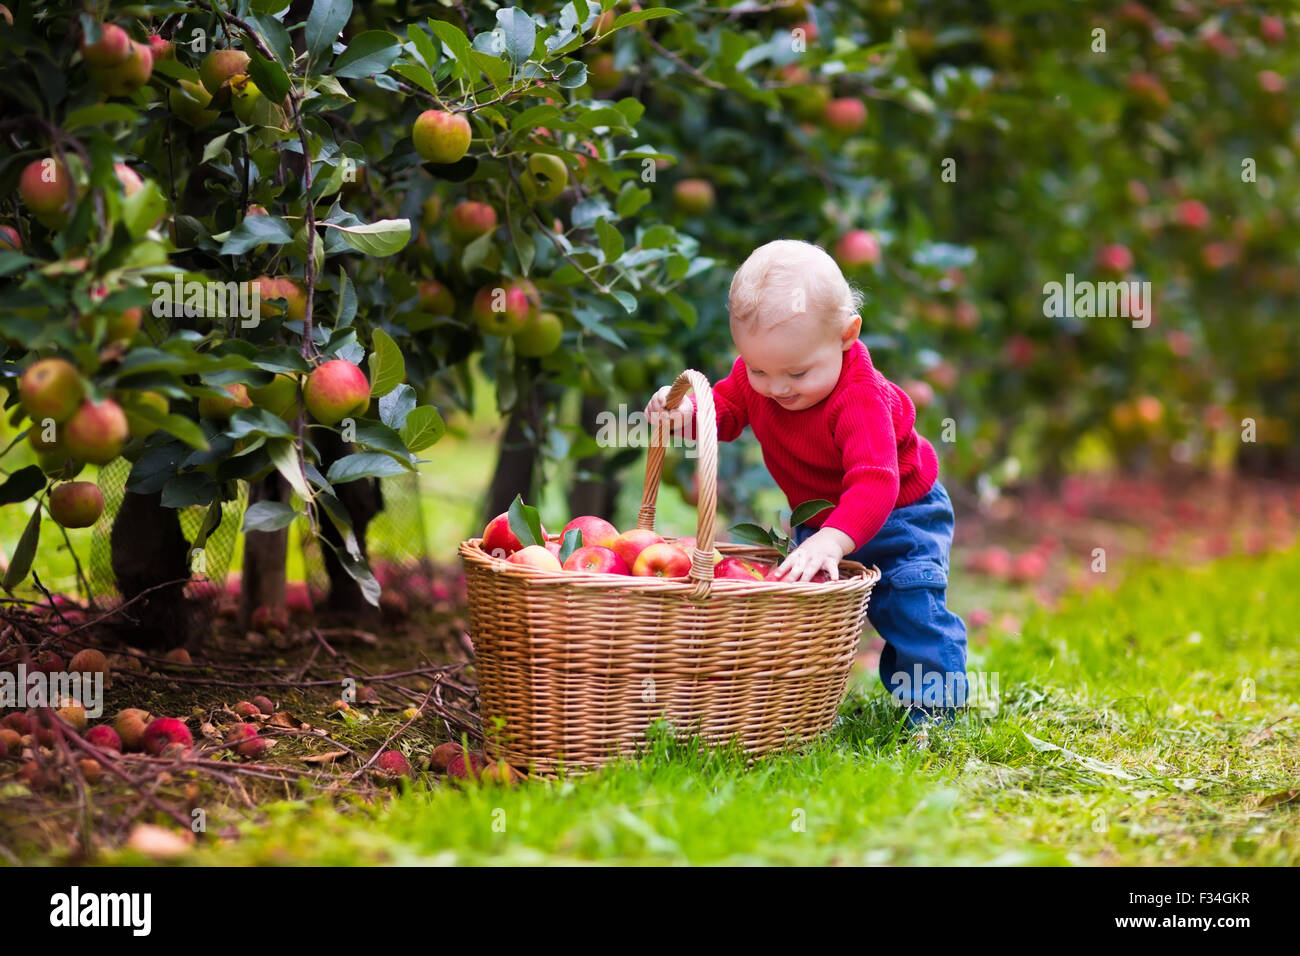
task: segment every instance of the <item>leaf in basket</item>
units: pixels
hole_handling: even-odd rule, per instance
[[[822,499],[817,499],[804,502],[797,506],[792,513],[790,520],[792,528],[807,521],[826,509],[835,507],[832,502]]]
[[[558,558],[563,564],[573,552],[582,546],[582,533],[580,529],[571,529],[564,534]]]
[[[743,523],[731,526],[730,531],[741,539],[763,546],[775,546],[775,541],[773,532],[756,524],[750,523]]]
[[[512,532],[520,541],[523,546],[537,545],[544,546],[546,542],[542,533],[540,521],[536,508],[524,504],[520,495],[516,495],[508,510],[508,521]]]

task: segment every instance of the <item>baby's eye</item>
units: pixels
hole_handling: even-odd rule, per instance
[[[806,373],[806,371],[798,373],[792,374],[791,378],[799,378],[803,377]]]
[[[765,373],[761,371],[755,370],[751,370],[752,374],[753,374],[757,376],[763,376]]]

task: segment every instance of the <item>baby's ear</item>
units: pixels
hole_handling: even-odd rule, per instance
[[[861,330],[861,318],[859,314],[854,314],[846,324],[842,334],[842,350],[848,350],[858,338]]]

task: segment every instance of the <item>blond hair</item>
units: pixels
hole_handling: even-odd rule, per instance
[[[835,325],[837,329],[860,309],[863,299],[862,293],[850,285],[832,257],[820,246],[801,240],[780,239],[769,242],[754,250],[735,273],[729,291],[730,323],[758,331],[764,331],[806,313]]]

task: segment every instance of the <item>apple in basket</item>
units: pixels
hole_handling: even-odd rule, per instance
[[[629,568],[634,570],[637,558],[644,549],[653,544],[664,543],[664,539],[653,531],[638,529],[634,529],[623,533],[609,546],[618,555]]]
[[[593,546],[611,547],[613,541],[619,537],[619,533],[616,527],[604,519],[593,516],[581,516],[573,519],[565,525],[559,537],[562,541],[564,536],[569,530],[577,530],[582,533],[582,547]]]
[[[748,561],[735,557],[729,557],[717,564],[714,571],[715,579],[758,581],[765,580],[765,574],[769,569],[768,565]]]
[[[508,513],[502,513],[490,521],[483,532],[481,547],[488,554],[494,557],[505,558],[522,549],[523,545],[519,539],[511,530],[509,523]],[[541,527],[542,535],[546,536],[545,528]]]
[[[579,548],[573,551],[563,565],[564,570],[571,571],[625,575],[630,575],[631,571],[623,561],[614,551],[607,547],[593,545]]]
[[[693,536],[679,538],[671,543],[687,554],[688,558],[693,558],[693,553],[697,546],[697,538]],[[713,549],[713,562],[715,567],[725,559],[722,553],[716,548]]]
[[[641,551],[632,568],[632,576],[654,576],[670,578],[678,578],[688,576],[692,562],[690,557],[673,545],[661,542],[650,544]]]
[[[516,564],[541,570],[556,571],[562,570],[562,566],[556,556],[543,546],[532,545],[523,548],[513,553],[506,559],[508,563]]]

